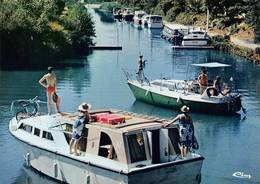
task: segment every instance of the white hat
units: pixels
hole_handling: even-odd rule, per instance
[[[181,107],[181,111],[184,112],[188,112],[189,111],[189,107],[185,105]]]
[[[88,104],[84,102],[84,104],[83,102],[80,106],[79,104],[78,110],[81,111],[85,112],[91,109],[91,104]]]

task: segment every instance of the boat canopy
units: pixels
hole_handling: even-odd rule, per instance
[[[225,67],[231,66],[231,65],[215,62],[211,62],[209,63],[204,63],[194,64],[190,64],[193,66],[206,67],[210,68]]]

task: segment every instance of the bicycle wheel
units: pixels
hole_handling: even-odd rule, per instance
[[[23,111],[20,111],[16,113],[16,117],[15,115],[17,121],[21,121],[19,120],[24,119],[30,117],[27,112]]]

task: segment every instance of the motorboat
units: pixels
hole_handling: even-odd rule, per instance
[[[184,35],[177,29],[173,29],[168,26],[164,26],[161,37],[166,40],[173,44],[174,45],[181,45],[182,40]]]
[[[117,8],[113,9],[113,14],[115,19],[121,20],[123,17],[123,11],[120,9]]]
[[[148,18],[147,22],[148,28],[153,29],[162,29],[163,27],[163,23],[162,16],[156,15],[150,15]]]
[[[79,156],[69,153],[69,145],[72,135],[72,130],[73,124],[78,116],[77,112],[73,113],[46,115],[37,112],[32,114],[18,112],[16,116],[10,120],[9,127],[10,133],[19,141],[24,145],[24,155],[26,166],[31,167],[44,174],[58,181],[72,184],[85,183],[90,184],[103,183],[118,184],[159,183],[163,184],[178,183],[200,183],[201,177],[201,169],[204,157],[192,150],[183,158],[180,157],[180,151],[178,145],[178,126],[174,124],[166,128],[164,126],[165,119],[120,110],[110,109],[90,111],[91,118],[91,122],[85,125],[84,130],[79,145],[81,153]]]
[[[142,22],[143,18],[146,14],[146,12],[142,10],[138,11],[135,11],[134,18],[133,16],[134,23],[138,25],[142,25]]]
[[[210,43],[210,38],[207,33],[206,31],[200,30],[194,30],[190,32],[186,35],[184,35],[182,42],[182,46],[208,46]]]
[[[150,15],[144,15],[142,18],[142,24],[144,27],[148,27],[148,22]]]
[[[127,82],[133,94],[137,100],[143,101],[147,103],[164,107],[178,109],[184,105],[190,106],[190,111],[214,114],[231,115],[237,114],[241,109],[244,110],[242,106],[241,99],[241,94],[235,89],[231,87],[225,89],[226,94],[217,93],[215,88],[212,87],[212,84],[209,84],[207,88],[202,95],[199,92],[199,85],[197,80],[187,80],[165,79],[163,78],[150,81],[145,77],[136,79],[132,79],[130,74],[126,73],[127,78]],[[211,63],[192,64],[192,66],[213,68],[226,67],[231,66],[229,65],[215,62]]]
[[[126,21],[133,21],[134,14],[131,9],[127,8],[125,10],[124,8],[123,15],[123,19]]]

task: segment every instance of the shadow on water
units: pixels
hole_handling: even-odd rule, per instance
[[[80,56],[76,58],[74,58],[76,57],[64,60],[60,60],[44,61],[29,61],[31,62],[22,61],[16,62],[18,61],[10,62],[0,63],[0,70],[5,71],[19,70],[20,71],[26,70],[27,71],[34,70],[32,71],[45,69],[49,66],[52,66],[56,68],[71,67],[83,67],[86,65],[87,61],[87,57],[86,56],[82,57]],[[88,53],[91,54],[91,53],[92,52]]]
[[[20,173],[18,177],[11,183],[13,184],[21,182],[19,181],[24,181],[25,183],[23,184],[46,184],[46,183],[50,184],[54,184],[61,183],[57,181],[40,173],[40,172],[32,168],[29,168],[26,166],[24,164],[20,170]]]

